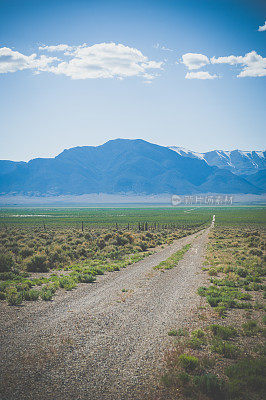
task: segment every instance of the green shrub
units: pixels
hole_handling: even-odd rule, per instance
[[[171,387],[175,385],[176,383],[177,385],[177,379],[175,375],[171,373],[166,373],[162,375],[161,380],[161,381],[165,387]]]
[[[206,295],[206,298],[211,307],[215,307],[218,306],[219,302],[220,302],[220,298],[218,297],[213,297],[212,295],[208,295],[207,297]]]
[[[237,298],[240,300],[251,300],[251,295],[247,293],[240,293]]]
[[[193,349],[200,349],[206,342],[205,336],[205,332],[204,331],[200,329],[197,329],[191,332],[191,336],[187,342],[189,347]]]
[[[236,271],[236,272],[239,276],[244,278],[245,277],[247,276],[247,271],[243,268],[238,268]]]
[[[20,251],[20,255],[24,258],[31,256],[33,253],[33,249],[28,247],[23,247]]]
[[[263,255],[263,252],[260,250],[252,249],[251,251],[250,249],[250,254],[253,255],[255,255],[259,257]]]
[[[19,274],[15,274],[12,270],[12,272],[6,272],[0,273],[0,280],[2,281],[15,280],[19,280],[20,278]]]
[[[27,262],[26,266],[28,271],[31,272],[47,272],[49,269],[49,264],[47,258],[48,257],[44,254],[35,254],[37,255],[32,256],[30,260]]]
[[[178,380],[182,386],[187,385],[190,381],[191,377],[190,376],[187,372],[183,372],[183,371],[178,374]]]
[[[14,261],[11,254],[0,254],[0,273],[7,272],[11,271],[14,266]]]
[[[199,339],[204,337],[205,336],[205,332],[204,331],[200,329],[197,329],[193,331],[192,330],[191,335],[194,337],[199,338]]]
[[[225,385],[223,381],[219,379],[216,375],[212,374],[204,374],[202,375],[198,375],[194,377],[193,378],[193,383],[196,388],[201,392],[206,395],[213,400],[224,399],[224,391]]]
[[[24,299],[27,301],[37,301],[39,297],[40,293],[39,291],[35,289],[30,289],[32,290],[25,291],[23,294]]]
[[[177,336],[178,334],[177,330],[174,329],[168,332],[169,337],[170,336]]]
[[[93,275],[103,275],[104,273],[102,269],[98,268],[95,268],[91,269],[87,272]],[[84,273],[86,273],[85,270]]]
[[[245,335],[247,336],[251,336],[257,333],[258,333],[259,329],[257,322],[253,320],[251,320],[247,322],[243,324],[242,323],[242,328]]]
[[[5,300],[6,296],[6,294],[4,292],[0,291],[0,300]]]
[[[177,336],[188,336],[188,329],[186,328],[179,328],[177,332]]]
[[[227,316],[226,315],[227,308],[224,306],[220,305],[218,306],[217,306],[215,310],[218,314],[219,316],[223,318],[223,317]]]
[[[255,398],[254,394],[259,394],[263,395],[266,391],[266,357],[262,357],[256,358],[247,357],[230,366],[226,369],[226,373],[229,378],[229,394],[233,397],[237,397],[243,399],[248,399]]]
[[[216,324],[214,324],[209,326],[213,335],[221,339],[227,340],[237,335],[237,331],[234,327],[228,326],[223,326]]]
[[[257,291],[261,290],[263,287],[263,286],[257,283],[253,282],[254,283],[251,283],[249,287],[251,289],[249,290]]]
[[[50,291],[53,293],[51,294],[55,294],[56,291],[59,287],[59,282],[57,281],[53,282],[51,282],[46,285],[45,288]]]
[[[8,304],[11,305],[19,305],[22,303],[23,299],[22,293],[17,291],[18,290],[14,287],[9,287],[6,291],[6,299]]]
[[[221,297],[219,304],[219,306],[225,307],[227,309],[232,308],[236,308],[238,304],[235,300],[229,297],[223,296],[225,297]]]
[[[207,288],[205,287],[199,287],[197,291],[200,296],[205,296],[207,291]]]
[[[31,282],[29,281],[25,281],[23,282],[17,283],[16,286],[17,291],[22,292],[28,291],[31,287]]]
[[[183,354],[179,356],[180,365],[186,370],[184,371],[188,372],[193,371],[199,367],[199,360],[197,357],[191,356],[187,354]]]
[[[77,285],[74,279],[70,277],[65,276],[59,278],[59,283],[60,287],[65,289],[65,290],[69,291],[75,288]]]
[[[252,304],[247,302],[239,302],[236,304],[237,308],[244,309],[250,309],[252,308]]]
[[[240,353],[240,352],[239,348],[231,343],[225,342],[221,340],[217,339],[215,339],[212,343],[211,350],[225,357],[226,358],[236,358]]]
[[[61,247],[57,246],[56,246],[49,252],[48,256],[48,260],[50,268],[56,266],[61,262],[62,263],[66,261],[66,255],[63,251]]]
[[[51,290],[45,287],[41,289],[40,295],[42,300],[47,301],[48,301],[52,300],[53,294]]]
[[[91,283],[95,281],[96,279],[93,275],[89,274],[81,274],[81,276],[79,280],[82,283]]]
[[[146,242],[141,241],[141,242],[138,243],[138,244],[140,247],[142,251],[146,251],[148,248],[148,246]]]
[[[217,276],[217,270],[213,268],[210,268],[208,272],[209,276]]]
[[[5,292],[5,291],[10,285],[10,283],[8,282],[0,282],[0,292]]]
[[[188,346],[193,349],[199,349],[205,344],[205,340],[203,339],[202,339],[195,337],[192,336],[188,341]]]

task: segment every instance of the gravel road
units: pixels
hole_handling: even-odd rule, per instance
[[[167,332],[172,329],[193,324],[193,314],[200,302],[200,298],[196,293],[197,287],[204,283],[206,279],[201,271],[202,259],[209,232],[209,228],[201,232],[178,240],[158,252],[135,264],[117,272],[109,273],[97,278],[97,282],[93,284],[82,284],[71,293],[60,292],[52,302],[38,302],[19,307],[10,307],[1,301],[0,313],[1,323],[0,331],[1,347],[0,367],[1,371],[1,400],[19,399],[52,400],[140,400],[148,397],[149,387],[156,384],[163,352],[170,340]],[[188,243],[193,244],[176,268],[162,272],[152,268]]]

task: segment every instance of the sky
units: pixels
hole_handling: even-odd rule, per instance
[[[38,157],[54,157],[66,148],[89,145],[96,146],[115,138],[142,139],[165,146],[178,146],[201,152],[217,149],[222,150],[264,150],[266,133],[265,127],[266,81],[266,2],[262,0],[138,0],[131,1],[73,0],[0,0],[0,159],[26,161]]]

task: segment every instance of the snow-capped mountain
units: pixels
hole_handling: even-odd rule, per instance
[[[240,175],[244,174],[246,175],[253,174],[261,170],[266,169],[266,161],[265,157],[266,153],[265,151],[245,151],[237,150],[229,151],[217,150],[211,151],[204,153],[199,153],[191,151],[181,147],[173,146],[169,146],[170,149],[185,157],[196,158],[203,160],[205,160],[208,165],[212,166],[216,166],[223,169],[226,169],[236,174]]]
[[[236,175],[227,170],[208,165],[205,160],[195,156],[181,156],[168,148],[140,140],[115,139],[98,146],[87,146],[77,147],[65,150],[54,158],[39,158],[24,162],[16,162],[5,160],[0,161],[0,194],[18,194],[34,196],[59,195],[79,195],[97,193],[104,193],[115,194],[128,193],[153,195],[169,193],[188,194],[216,193],[231,194],[242,193],[259,195],[263,193],[263,189],[251,183],[246,179]],[[260,182],[263,177],[253,177],[255,182]]]

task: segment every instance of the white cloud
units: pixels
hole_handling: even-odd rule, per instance
[[[211,58],[211,64],[220,64],[241,65],[243,70],[236,76],[241,77],[261,77],[266,76],[266,59],[256,53],[256,51],[252,51],[243,56],[235,56],[233,55],[225,57]]]
[[[13,72],[26,69],[32,69],[36,73],[42,71],[46,71],[56,74],[61,74],[74,79],[116,78],[121,79],[128,77],[136,76],[143,77],[146,81],[150,81],[157,76],[155,70],[162,70],[163,62],[159,62],[150,60],[145,56],[138,49],[129,47],[122,44],[108,43],[102,43],[89,46],[86,44],[74,47],[63,44],[52,46],[39,46],[40,51],[55,52],[63,52],[61,58],[53,57],[49,57],[42,55],[39,57],[35,54],[28,56],[5,47],[0,48],[0,73]]]
[[[266,20],[264,24],[265,25],[259,26],[258,30],[259,32],[266,31]]]
[[[215,74],[213,74],[213,75],[206,71],[199,71],[195,72],[188,72],[185,77],[187,79],[193,79],[208,80],[217,78],[219,77]]]
[[[53,45],[49,46],[45,45],[43,46],[39,46],[39,50],[43,51],[54,52],[67,52],[72,51],[73,47],[65,44],[60,44],[58,45]]]
[[[198,69],[210,63],[213,64],[226,64],[240,66],[241,70],[237,77],[261,77],[266,76],[266,58],[264,58],[253,50],[244,56],[239,56],[231,55],[223,57],[213,57],[209,60],[207,56],[201,54],[193,53],[188,53],[183,55],[182,58],[183,62],[189,70]],[[217,75],[211,75],[207,72],[198,73],[187,73],[186,79],[213,79],[217,77]]]
[[[162,46],[161,49],[165,51],[169,51],[171,52],[174,50],[166,47],[167,46]]]
[[[167,46],[162,45],[162,46],[158,43],[156,43],[156,44],[152,46],[156,49],[167,51],[170,51],[171,52],[175,50],[165,47]]]
[[[109,43],[102,43],[89,46],[77,47],[76,50],[72,52],[73,57],[69,60],[61,62],[57,66],[51,67],[51,72],[58,74],[63,74],[75,79],[115,78],[113,77],[124,78],[134,76],[142,76],[148,80],[154,78],[155,74],[150,71],[157,69],[162,69],[162,62],[151,61],[138,50],[121,44]]]
[[[202,54],[194,53],[187,53],[182,56],[183,65],[184,63],[189,70],[198,69],[210,63],[208,57]]]
[[[238,64],[242,62],[243,58],[242,56],[236,56],[230,55],[232,56],[218,57],[219,58],[213,57],[211,59],[211,63],[214,64],[223,64],[223,63],[227,64],[234,65]]]
[[[6,47],[2,47],[4,48],[0,48],[0,73],[4,73],[15,72],[19,70],[31,69],[41,71],[47,70],[52,63],[58,59],[55,57],[48,57],[44,55],[39,57],[35,54],[28,56],[21,54],[23,53],[18,52]]]

